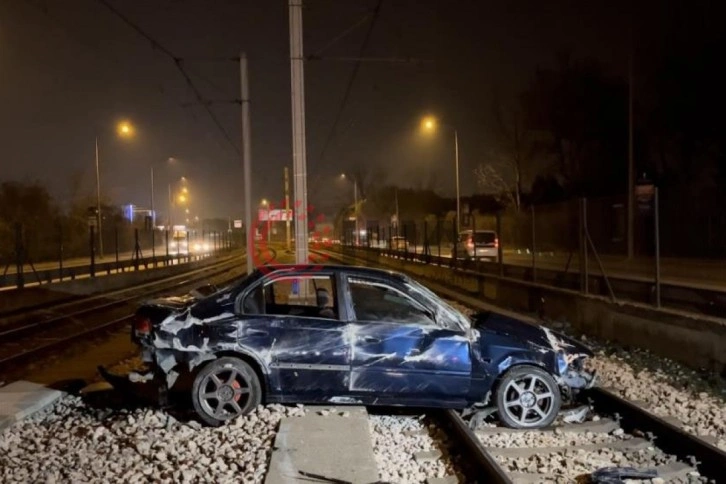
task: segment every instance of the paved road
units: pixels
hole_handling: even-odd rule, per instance
[[[726,291],[726,260],[710,260],[661,258],[661,282],[663,283],[715,290]],[[609,277],[627,278],[645,281],[654,281],[655,275],[655,258],[637,258],[630,260],[622,256],[604,255],[600,257],[606,273]],[[565,253],[537,253],[535,260],[537,268],[564,271],[567,266],[569,254]],[[505,264],[524,267],[532,267],[532,255],[511,250],[503,250],[503,260]],[[600,268],[594,256],[590,253],[588,268],[590,274],[601,274]],[[569,263],[569,272],[579,272],[579,267],[578,253],[574,253]],[[451,258],[451,246],[441,246],[441,257]],[[438,255],[438,246],[430,246],[431,255]],[[411,246],[411,250],[422,253],[423,246]]]

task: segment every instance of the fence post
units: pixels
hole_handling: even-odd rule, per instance
[[[151,236],[152,256],[152,267],[156,268],[155,247],[155,229],[152,224],[151,232]]]
[[[116,272],[118,273],[119,271],[119,238],[118,227],[116,224],[114,227],[115,255]]]
[[[452,263],[453,267],[457,267],[458,263],[457,245],[458,241],[457,224],[455,220],[452,224],[452,232],[453,236],[452,241]]]
[[[24,267],[24,251],[22,233],[22,225],[19,223],[15,223],[15,234],[16,278],[16,286],[19,290],[24,288],[24,275],[23,271]]]
[[[139,262],[140,250],[138,236],[138,228],[134,229],[134,258],[133,256],[134,262],[134,268],[137,272],[139,269]]]
[[[496,219],[495,217],[496,225],[496,230],[498,239],[497,250],[497,254],[499,270],[499,276],[502,277],[504,276],[503,255],[503,249],[502,226],[502,214],[500,209],[496,213]]]
[[[63,280],[63,252],[64,254],[63,237],[62,224],[59,223],[58,226],[59,246],[58,244],[59,270],[59,278],[62,283]]]
[[[436,222],[436,234],[437,248],[438,246],[437,253],[439,258],[441,258],[441,221],[437,215]]]
[[[586,198],[580,198],[580,247],[581,253],[580,257],[581,289],[585,295],[589,293],[588,255],[587,240],[586,238],[587,228],[587,203]]]
[[[187,262],[191,261],[190,260],[191,254],[190,238],[190,234],[189,231],[186,232],[187,252]]]
[[[90,277],[95,277],[95,243],[94,245],[95,237],[95,228],[92,224],[89,228],[89,239],[90,259],[91,257],[90,266]]]
[[[165,228],[165,240],[166,256],[165,265],[169,265],[170,260],[169,259],[170,254],[169,253],[169,230]]]
[[[537,282],[536,265],[536,236],[535,213],[535,207],[533,203],[531,206],[531,218],[532,222],[531,226],[532,236],[532,278],[533,282]]]
[[[655,232],[655,277],[656,307],[661,308],[661,278],[660,255],[660,232],[659,221],[659,188],[655,186],[654,193],[654,220],[655,224],[654,228]]]

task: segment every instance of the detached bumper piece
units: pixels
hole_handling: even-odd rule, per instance
[[[159,404],[162,408],[168,406],[168,402],[166,386],[162,384],[152,371],[138,372],[132,372],[126,375],[117,375],[110,372],[103,366],[99,366],[98,370],[103,379],[113,386],[116,391],[129,396]]]

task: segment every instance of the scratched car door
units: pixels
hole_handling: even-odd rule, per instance
[[[274,316],[274,333],[271,351],[271,370],[276,372],[281,391],[286,401],[327,401],[332,398],[346,396],[350,369],[350,345],[346,337],[347,323],[340,321],[333,275],[312,274],[276,277],[265,287],[267,316]],[[329,301],[320,307],[318,294],[323,289],[329,296]]]
[[[457,332],[437,325],[432,314],[423,306],[405,293],[402,289],[376,279],[349,276],[347,282],[355,317],[351,327],[352,351],[350,390],[352,394],[377,394],[382,398],[391,397],[420,400],[433,404],[437,402],[460,400],[468,394],[471,368],[469,345],[467,338]]]

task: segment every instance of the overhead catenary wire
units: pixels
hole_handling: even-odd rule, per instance
[[[360,58],[362,58],[365,52],[371,37],[372,32],[379,14],[382,3],[382,0],[378,0],[375,8],[373,12],[371,21],[365,37],[361,47],[359,55],[347,84],[345,92],[335,118],[330,132],[324,144],[318,161],[322,162],[331,142],[334,137],[343,112],[350,96],[351,91],[361,65]]]
[[[237,154],[241,156],[240,148],[232,139],[229,134],[224,128],[218,118],[211,109],[210,103],[206,101],[183,66],[183,58],[177,56],[164,46],[157,41],[139,26],[121,12],[114,7],[106,0],[96,0],[109,10],[121,20],[140,35],[150,42],[153,48],[161,52],[171,59],[198,101],[202,105],[209,115],[215,125],[229,144]]]

